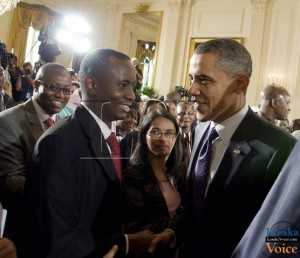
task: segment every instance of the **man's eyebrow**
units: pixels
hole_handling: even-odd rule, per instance
[[[191,79],[195,78],[196,80],[203,79],[212,80],[213,82],[213,79],[211,77],[204,74],[199,74],[195,75],[189,74],[189,78]]]

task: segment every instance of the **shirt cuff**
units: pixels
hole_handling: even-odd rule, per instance
[[[129,252],[129,242],[128,235],[126,234],[124,235],[125,239],[125,253],[126,257]]]

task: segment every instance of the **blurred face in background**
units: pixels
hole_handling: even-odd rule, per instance
[[[166,106],[167,104],[170,113],[175,117],[176,115],[176,103],[172,101],[166,101]]]
[[[286,95],[279,95],[273,102],[272,100],[272,104],[274,111],[276,119],[281,120],[286,120],[290,111],[290,96]]]
[[[188,103],[179,103],[177,107],[177,122],[184,132],[188,133],[191,129],[192,124],[195,119],[195,112],[192,105]]]
[[[170,120],[166,118],[162,117],[156,117],[158,118],[154,119],[147,133],[146,138],[147,146],[151,155],[152,155],[159,158],[167,158],[171,152],[174,145],[176,141],[176,136],[177,134],[176,129],[174,123]]]
[[[31,64],[29,63],[26,64],[25,65],[24,63],[23,68],[25,75],[32,75],[33,71],[33,68]]]
[[[138,118],[137,111],[135,111],[131,110],[127,115],[125,119],[123,120],[118,121],[117,125],[120,129],[121,131],[125,133],[125,134],[130,132],[136,129],[138,124]]]

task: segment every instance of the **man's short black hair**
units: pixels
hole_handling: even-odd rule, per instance
[[[110,49],[97,49],[87,54],[83,59],[81,63],[80,68],[79,75],[81,83],[87,75],[91,75],[96,77],[102,69],[106,68],[109,63],[109,59],[110,57],[114,57],[120,60],[130,61],[130,58],[126,55],[120,52]]]

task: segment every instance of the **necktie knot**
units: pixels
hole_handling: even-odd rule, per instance
[[[55,122],[54,121],[50,116],[49,118],[44,121],[44,123],[47,127],[47,129],[53,126]]]
[[[118,154],[119,156],[120,152],[120,147],[116,137],[116,135],[113,131],[108,138],[106,140],[111,149],[111,153],[114,154]]]

